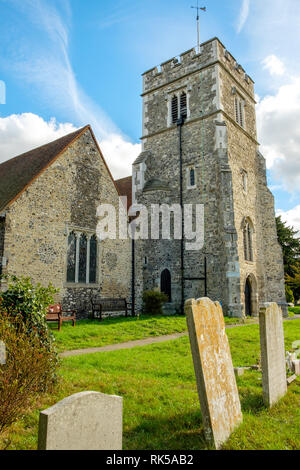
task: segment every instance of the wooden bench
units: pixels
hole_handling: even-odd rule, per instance
[[[105,312],[119,312],[124,311],[127,318],[128,316],[128,310],[132,310],[131,303],[128,303],[126,299],[122,298],[118,299],[112,298],[96,298],[91,297],[92,311],[93,318],[99,318],[100,322],[102,319],[102,314]],[[97,313],[99,313],[99,317],[95,315]]]
[[[74,310],[62,310],[61,304],[56,304],[54,305],[50,305],[47,312],[46,319],[47,322],[57,321],[58,323],[58,332],[59,330],[60,332],[63,321],[67,321],[72,320],[73,324],[73,327],[75,327],[76,317],[76,311]],[[63,315],[66,314],[71,314],[67,316]]]

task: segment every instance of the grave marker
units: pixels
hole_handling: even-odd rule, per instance
[[[63,400],[52,407],[40,413],[39,430],[39,450],[122,450],[122,417],[123,399],[117,396],[113,396],[95,392],[83,392],[71,396]]]
[[[212,302],[208,297],[197,300],[188,300],[185,305],[185,309],[198,391],[206,439],[218,449],[229,437],[232,432],[242,421],[242,416],[240,403],[228,340],[225,330],[225,324],[221,304]]]
[[[264,401],[267,406],[271,406],[279,400],[287,391],[286,363],[285,354],[282,314],[281,310],[276,303],[267,303],[260,307],[259,317],[260,333],[261,355],[262,378],[263,388],[263,395]]]

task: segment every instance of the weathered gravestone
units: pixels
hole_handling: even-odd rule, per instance
[[[0,365],[2,365],[6,364],[6,347],[4,342],[2,341],[0,341]]]
[[[83,392],[71,396],[63,400],[52,407],[40,413],[39,430],[39,450],[122,450],[122,419],[123,399],[120,397],[107,395],[95,392]]]
[[[279,400],[287,391],[286,365],[282,315],[282,312],[276,303],[267,303],[260,307],[259,317],[260,333],[261,355],[262,378],[263,388],[263,395],[264,401],[267,406],[271,406]]]
[[[218,449],[229,437],[232,432],[242,421],[242,414],[228,339],[226,334],[223,314],[221,306],[207,298],[187,300],[185,306],[188,328],[199,397],[206,439]]]

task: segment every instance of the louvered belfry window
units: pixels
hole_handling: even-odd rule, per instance
[[[237,96],[235,98],[235,119],[238,124],[242,127],[244,127],[243,101],[241,97]]]
[[[180,113],[181,117],[186,118],[187,118],[187,96],[185,92],[183,92],[180,97]]]
[[[175,95],[172,99],[171,109],[172,117],[172,123],[175,124],[177,122],[178,118],[178,97],[176,96]]]

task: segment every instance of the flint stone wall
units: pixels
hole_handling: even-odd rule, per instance
[[[10,206],[6,211],[5,226],[4,255],[8,261],[5,272],[19,276],[27,276],[32,278],[34,283],[40,282],[43,286],[51,282],[59,291],[55,300],[62,303],[64,308],[75,308],[79,310],[79,317],[87,315],[90,308],[90,292],[98,293],[103,297],[120,297],[129,298],[131,282],[131,240],[106,240],[98,241],[97,284],[75,284],[66,282],[68,233],[73,230],[89,233],[96,233],[97,221],[96,211],[99,204],[111,204],[115,207],[118,221],[119,207],[119,197],[118,192],[89,130],[87,131],[70,145]]]

